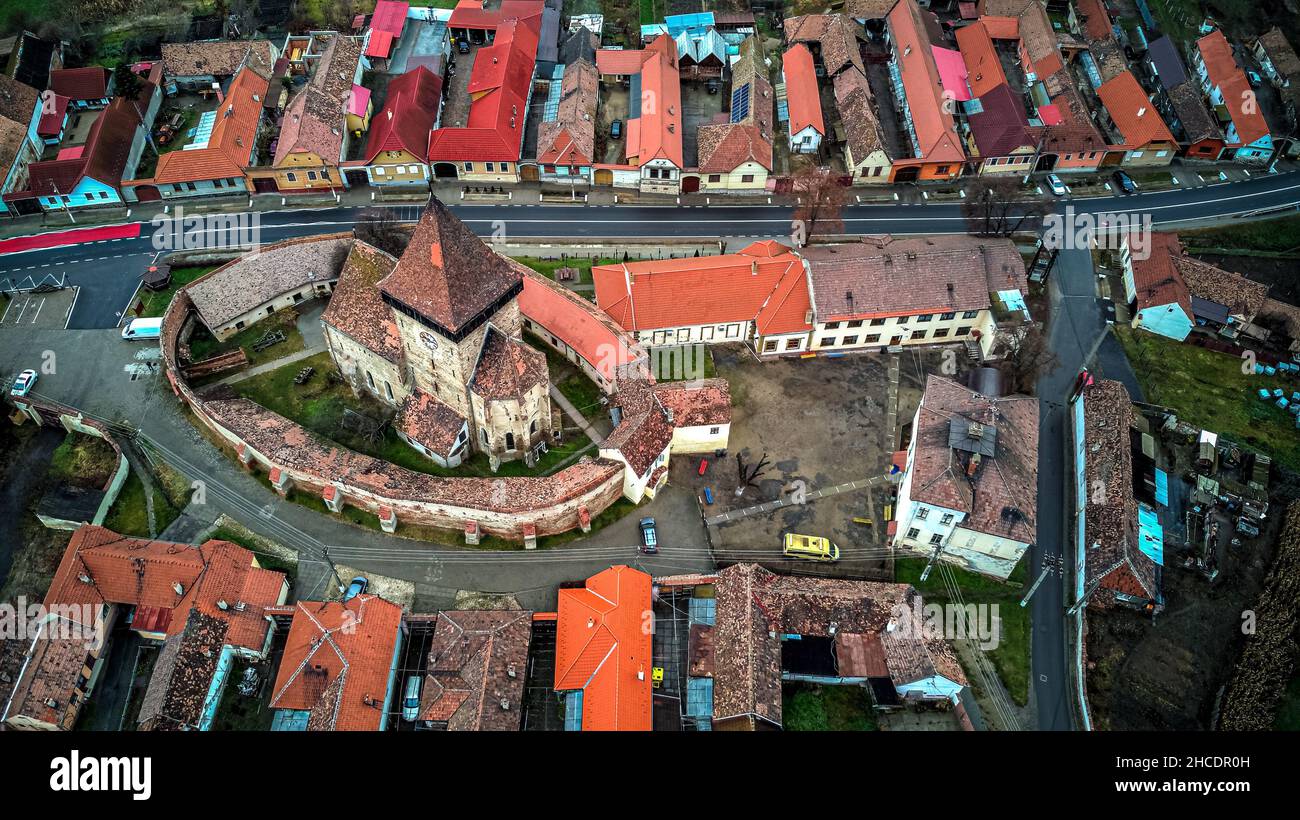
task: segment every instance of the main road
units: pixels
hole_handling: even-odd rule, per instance
[[[790,236],[793,211],[788,205],[619,206],[476,204],[451,204],[452,209],[481,236],[503,235],[510,241],[530,239],[701,239]],[[1063,470],[1064,414],[1061,403],[1074,373],[1089,350],[1114,362],[1115,376],[1132,382],[1132,373],[1122,373],[1122,355],[1097,342],[1107,331],[1092,296],[1092,268],[1086,253],[1063,254],[1052,295],[1056,316],[1050,341],[1065,365],[1039,382],[1044,405],[1042,463],[1038,525],[1040,542],[1031,557],[1031,571],[1072,566],[1067,544]],[[140,236],[11,253],[0,259],[0,280],[53,275],[81,288],[67,323],[72,330],[114,327],[129,304],[144,266],[158,255],[151,224],[143,223]],[[1256,176],[1245,181],[1116,197],[1100,197],[1061,201],[1059,210],[1072,207],[1076,214],[1150,215],[1154,227],[1224,223],[1245,216],[1300,207],[1300,172]],[[1058,572],[1053,584],[1042,587],[1033,600],[1032,674],[1039,729],[1072,729],[1064,647],[1064,592]],[[967,228],[958,202],[913,204],[895,203],[851,204],[843,212],[844,232],[852,234],[962,233]],[[262,211],[258,241],[266,244],[297,237],[350,229],[366,207]],[[397,219],[408,221],[418,218],[418,206],[389,206]],[[16,363],[0,362],[0,370]]]

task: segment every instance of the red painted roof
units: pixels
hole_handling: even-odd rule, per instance
[[[1215,30],[1196,41],[1211,83],[1219,89],[1237,132],[1240,145],[1248,145],[1269,134],[1270,130],[1255,100],[1254,92],[1243,72],[1234,59],[1231,47],[1221,31]]]
[[[618,564],[588,579],[583,589],[559,589],[555,684],[556,691],[582,690],[582,729],[588,731],[649,731],[652,727],[652,630],[647,627],[651,614],[651,577],[646,573]]]
[[[506,20],[539,16],[542,12],[543,4],[542,0],[502,0],[496,8],[485,8],[483,0],[459,0],[450,16],[448,27],[453,30],[461,28],[485,30],[495,30]]]
[[[636,331],[686,326],[755,321],[759,335],[807,331],[811,327],[806,321],[810,303],[803,261],[779,243],[770,240],[752,244],[737,254],[637,262],[593,267],[597,304],[625,329]]]
[[[270,704],[273,709],[311,710],[309,729],[337,731],[374,731],[379,729],[401,626],[402,608],[375,595],[359,594],[347,602],[298,602],[286,641]]]
[[[959,162],[965,160],[965,154],[955,130],[955,124],[951,113],[947,111],[937,68],[921,17],[922,13],[914,0],[900,0],[888,15],[888,25],[894,39],[896,55],[900,67],[904,90],[916,134],[920,159],[939,162]]]
[[[258,129],[269,87],[268,81],[246,66],[234,79],[219,108],[207,148],[193,150],[174,150],[159,157],[154,177],[155,183],[164,184],[216,179],[242,177],[255,147]]]
[[[5,195],[7,200],[33,195],[38,196],[69,195],[84,177],[89,177],[102,184],[116,188],[120,185],[136,130],[139,126],[139,117],[132,102],[122,98],[116,98],[100,114],[91,126],[82,154],[75,159],[58,159],[31,163],[29,170],[30,185],[29,192],[15,192]]]
[[[364,55],[368,57],[385,58],[389,56],[395,38],[393,34],[385,31],[373,30],[370,35]]]
[[[379,115],[372,120],[364,157],[367,163],[373,163],[381,151],[405,151],[426,162],[430,131],[437,116],[443,83],[441,78],[422,66],[418,66],[389,82],[385,105]]]
[[[409,8],[409,3],[396,0],[378,0],[370,24],[372,29],[378,32],[384,32],[392,35],[394,40],[401,37]]]
[[[825,131],[813,58],[806,45],[799,43],[786,50],[783,56],[783,73],[786,86],[789,111],[789,132],[794,136],[810,126],[820,134],[825,135]]]
[[[63,126],[70,100],[66,97],[54,94],[54,103],[50,111],[42,113],[38,125],[38,135],[44,137],[53,137],[59,135]]]
[[[493,46],[481,48],[475,58],[469,89],[474,98],[464,127],[441,127],[430,134],[428,154],[429,161],[516,161],[520,158],[525,125],[525,111],[530,94],[539,38],[539,16],[526,19],[508,21],[499,26]]]
[[[1126,70],[1100,86],[1097,93],[1123,138],[1125,148],[1140,148],[1154,142],[1176,143],[1175,139],[1152,102],[1131,72]]]

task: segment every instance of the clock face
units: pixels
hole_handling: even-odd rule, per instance
[[[435,336],[425,331],[421,331],[419,335],[420,340],[430,349],[436,349],[438,346],[438,342]]]

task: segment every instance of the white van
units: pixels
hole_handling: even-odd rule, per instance
[[[122,339],[130,341],[145,340],[156,340],[160,338],[163,319],[161,317],[153,318],[134,319],[123,328],[121,335]]]

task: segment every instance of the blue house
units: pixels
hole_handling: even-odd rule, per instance
[[[27,188],[28,166],[39,158],[42,148],[42,141],[37,133],[42,112],[41,95],[35,88],[0,74],[0,196]],[[10,207],[0,199],[0,215],[13,213]]]
[[[1129,237],[1125,237],[1121,252],[1121,262],[1127,300],[1133,305],[1133,326],[1182,342],[1194,327],[1194,315],[1191,294],[1176,265],[1175,258],[1181,255],[1181,246],[1176,233],[1155,233],[1150,236],[1151,247],[1139,249],[1132,246]]]

